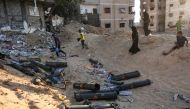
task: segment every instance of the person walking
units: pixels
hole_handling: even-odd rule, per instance
[[[65,58],[66,57],[66,53],[62,50],[61,49],[61,43],[58,37],[54,34],[52,34],[53,38],[54,38],[55,46],[54,50],[56,53],[57,57],[59,57],[59,54],[60,52],[64,54]]]
[[[143,17],[144,15],[143,22],[144,22],[143,27],[145,36],[148,36],[150,33],[150,31],[148,27],[149,27],[150,21],[149,14],[145,11],[144,10]]]
[[[81,41],[82,49],[86,48],[87,50],[88,48],[88,47],[86,43],[85,44],[86,36],[84,33],[84,31],[83,33],[81,29],[79,30],[80,36],[81,37],[76,40]]]
[[[129,51],[131,54],[135,54],[140,51],[139,47],[138,46],[139,38],[137,28],[134,26],[132,26],[132,43],[133,41],[131,48],[130,47]]]

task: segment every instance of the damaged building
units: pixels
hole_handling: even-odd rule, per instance
[[[145,9],[148,13],[150,18],[150,23],[149,27],[151,31],[158,32],[164,32],[165,30],[165,23],[166,7],[166,0],[141,0],[141,10],[142,10],[141,12],[145,11]],[[140,14],[143,15],[142,13]]]
[[[188,0],[167,0],[166,3],[166,22],[165,26],[167,30],[171,30],[170,27],[176,24],[180,17],[181,17],[184,24],[183,28],[183,32],[186,34],[189,34],[190,22],[190,12],[189,14],[190,8],[190,1]]]
[[[99,21],[99,26],[107,29],[110,31],[114,32],[119,31],[124,31],[129,29],[129,27],[133,25],[134,17],[134,0],[85,0],[84,4],[81,5],[81,14],[89,14],[89,13],[93,15],[94,14],[98,15],[95,20]],[[91,20],[89,17],[86,17],[86,20]],[[91,19],[93,20],[95,19]]]
[[[0,27],[6,26],[10,26],[12,28],[23,28],[23,22],[26,21],[30,26],[38,28],[45,28],[46,25],[45,24],[44,11],[46,7],[51,6],[54,4],[54,0],[0,0]]]

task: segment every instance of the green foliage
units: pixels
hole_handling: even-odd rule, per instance
[[[55,4],[56,2],[54,13],[59,15],[60,16],[64,17],[67,21],[67,19],[72,19],[79,16],[80,14],[80,3],[84,2],[84,0],[55,0]]]

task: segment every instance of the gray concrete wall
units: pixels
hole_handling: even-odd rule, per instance
[[[22,15],[20,1],[18,0],[6,0],[7,9],[8,15],[8,17],[9,25],[22,26]]]
[[[20,24],[22,21],[22,15],[21,11],[20,4],[19,0],[7,0],[3,1],[5,0],[0,0],[0,23],[1,27],[3,25],[11,25],[20,26]]]
[[[38,2],[37,7],[39,11],[39,16],[31,15],[29,11],[30,8],[35,6],[32,4],[34,3],[28,2],[26,4],[26,11],[27,17],[27,21],[31,26],[36,27],[36,28],[41,26],[40,17],[42,21],[42,27],[45,27],[44,20],[44,11],[41,3],[40,5]]]
[[[4,11],[6,11],[4,9],[3,2],[4,1],[0,0],[0,26],[6,24],[6,19]]]
[[[21,4],[20,0],[4,0],[0,0],[0,26],[7,25],[13,26],[13,25],[17,27],[23,27],[23,22],[25,19],[28,23],[29,24],[34,27],[45,27],[44,16],[43,4],[38,2],[37,4],[39,12],[39,16],[36,16],[30,15],[29,10],[30,7],[34,7],[34,3],[31,1],[22,1],[23,4]],[[4,2],[2,1],[5,1],[5,5],[4,6]],[[41,17],[41,22],[40,20]]]

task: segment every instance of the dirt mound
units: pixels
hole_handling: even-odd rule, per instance
[[[56,109],[59,104],[60,106],[61,102],[56,97],[55,99],[55,94],[59,91],[49,88],[46,87],[48,86],[37,86],[30,83],[30,77],[28,77],[17,71],[12,69],[11,71],[9,68],[9,71],[1,70],[0,71],[1,78],[0,81],[0,100],[1,98],[0,104],[0,108],[3,109],[16,109],[14,108],[21,109],[45,109],[43,108],[50,109]]]
[[[140,37],[139,39],[139,43],[143,45],[149,45],[155,43],[160,43],[164,41],[164,39],[160,37],[150,36],[152,37]]]
[[[190,48],[189,47],[187,48],[188,47],[185,47],[181,48],[173,52],[172,56],[177,57],[179,60],[180,61],[190,62]]]

